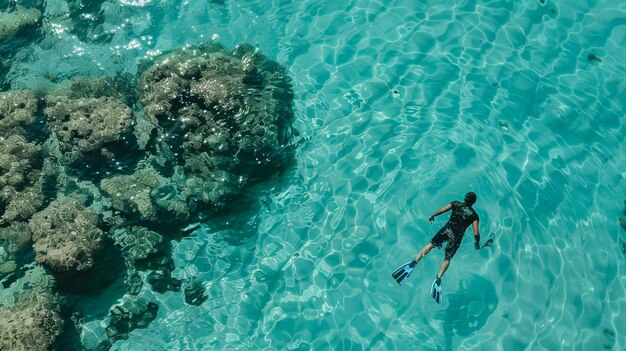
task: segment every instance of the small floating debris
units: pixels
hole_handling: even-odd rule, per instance
[[[398,89],[394,89],[392,92],[393,96],[397,98],[400,97],[400,93]]]
[[[601,62],[603,61],[598,57],[592,53],[588,54],[587,57],[588,61],[592,61]]]

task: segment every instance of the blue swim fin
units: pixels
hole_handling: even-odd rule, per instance
[[[437,303],[441,303],[442,296],[441,279],[440,277],[437,277],[433,283],[431,289],[431,296]]]
[[[406,279],[408,279],[411,274],[412,273],[417,262],[413,261],[404,264],[397,269],[392,273],[392,276],[396,281],[400,286]]]

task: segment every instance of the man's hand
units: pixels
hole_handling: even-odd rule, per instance
[[[429,222],[433,222],[434,220],[434,215],[431,215],[428,219]]]

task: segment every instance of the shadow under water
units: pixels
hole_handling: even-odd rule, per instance
[[[488,280],[478,275],[472,275],[467,279],[461,279],[457,292],[446,295],[450,306],[443,312],[445,343],[445,350],[448,351],[454,350],[453,343],[453,337],[466,337],[479,330],[485,326],[490,316],[496,311],[499,301],[494,284]]]

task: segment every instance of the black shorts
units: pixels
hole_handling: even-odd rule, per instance
[[[448,242],[445,248],[445,260],[450,260],[455,254],[459,247],[462,240],[463,234],[458,235],[453,232],[452,229],[444,226],[437,234],[435,234],[431,240],[431,243],[436,247],[441,249],[443,242]]]

